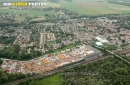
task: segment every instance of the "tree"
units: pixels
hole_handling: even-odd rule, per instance
[[[122,43],[125,43],[125,40],[123,38]]]
[[[0,58],[0,66],[3,62]]]

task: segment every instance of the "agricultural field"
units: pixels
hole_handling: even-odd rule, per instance
[[[14,20],[19,21],[24,21],[26,17],[27,16],[16,16],[14,19]]]
[[[72,10],[70,11],[75,11],[80,14],[95,15],[105,14],[112,13],[110,14],[116,13],[120,13],[118,14],[125,13],[130,13],[130,7],[128,6],[121,5],[109,3],[108,4],[106,0],[74,0],[71,2],[63,1],[59,2],[62,6],[66,8]]]
[[[71,10],[69,11],[74,11],[78,13],[78,14],[93,15],[107,14],[111,13],[112,15],[113,13],[120,14],[126,14],[130,13],[130,7],[128,6],[116,4],[106,2],[108,1],[106,0],[72,0],[72,2],[69,2],[67,1],[62,0],[57,3],[55,3],[47,1],[43,1],[43,2],[48,4],[48,7],[66,7],[64,8]],[[35,10],[17,10],[15,13],[15,10],[11,9],[6,8],[8,7],[0,7],[0,13],[11,13],[22,14],[26,14],[30,16],[43,16],[45,14],[49,14],[53,15],[54,13],[54,15],[58,13],[50,11],[46,12],[43,12]]]
[[[10,9],[6,7],[1,7],[0,10],[0,14],[8,13],[17,14],[27,14],[29,16],[41,16],[41,17],[45,15],[45,14],[56,15],[58,13],[51,11],[47,11],[47,12],[35,10],[18,10]]]
[[[29,21],[41,21],[46,19],[43,17],[37,17],[39,18],[34,18]]]
[[[58,3],[49,2],[45,2],[47,3],[49,7],[61,7],[62,5]]]

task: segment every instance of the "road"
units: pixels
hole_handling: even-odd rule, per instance
[[[107,50],[101,47],[96,47],[99,48],[104,49],[105,50],[109,53],[119,58],[125,62],[129,64],[130,64],[130,61],[129,61],[125,59],[113,52],[109,50]],[[123,49],[125,50],[121,50],[120,52],[125,52],[129,50]],[[129,49],[130,49],[130,48],[129,47]]]
[[[105,50],[108,52],[113,55],[114,55],[122,60],[127,63],[130,64],[130,62],[127,60],[116,54],[115,53],[108,50]]]
[[[80,62],[73,64],[72,64],[68,66],[62,67],[48,72],[43,73],[39,75],[36,75],[25,78],[18,80],[8,83],[2,85],[13,85],[17,84],[21,82],[25,82],[27,80],[31,78],[33,79],[38,78],[49,75],[53,75],[52,74],[64,71],[66,69],[67,69],[80,65],[89,63],[99,60],[110,57],[112,55],[106,55],[108,56],[104,56],[93,59],[92,57],[92,60]]]

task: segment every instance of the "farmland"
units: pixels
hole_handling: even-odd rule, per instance
[[[40,21],[46,19],[43,17],[38,17],[40,18],[36,18],[29,20],[32,21]]]
[[[112,13],[110,14],[117,13],[115,14],[120,13],[118,14],[123,13],[130,13],[130,7],[128,6],[121,5],[109,3],[108,4],[106,0],[100,0],[102,1],[96,0],[73,0],[73,2],[71,2],[61,1],[60,4],[66,8],[72,11],[75,11],[80,14],[94,15],[105,14]]]
[[[61,7],[61,4],[49,2],[45,2],[49,5],[47,6],[54,7]]]
[[[93,15],[108,14],[114,14],[112,13],[121,14],[126,14],[130,13],[130,7],[128,6],[116,4],[106,2],[108,1],[106,0],[72,0],[72,2],[64,1],[62,0],[57,3],[50,2],[46,1],[45,3],[49,4],[48,5],[48,7],[66,7],[64,8],[71,10],[69,11],[74,11],[78,13],[79,14],[84,15],[82,14],[89,15]],[[43,12],[36,10],[17,10],[15,13],[15,10],[7,8],[8,7],[1,7],[0,9],[0,13],[11,13],[22,14],[26,14],[30,16],[43,16],[45,14],[53,14],[51,15],[55,14],[54,15],[58,13],[50,11],[44,12]]]
[[[19,21],[24,21],[25,20],[25,16],[16,16],[14,19],[14,20]]]
[[[1,7],[0,10],[0,14],[8,13],[17,14],[27,14],[29,16],[44,16],[45,14],[56,15],[58,13],[50,11],[43,12],[45,11],[32,10],[17,10],[15,11],[14,9],[10,9],[6,7]]]

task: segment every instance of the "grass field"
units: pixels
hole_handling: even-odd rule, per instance
[[[54,7],[61,7],[61,4],[49,2],[45,2],[49,5],[47,6]]]
[[[20,14],[27,14],[29,16],[44,16],[45,14],[56,15],[58,13],[51,11],[47,11],[47,12],[35,10],[17,10],[15,11],[14,9],[10,9],[6,7],[6,10],[5,7],[1,7],[0,9],[0,13],[7,13]]]
[[[79,31],[83,31],[87,30],[87,28],[79,28]]]
[[[115,13],[120,13],[118,14],[123,13],[130,13],[130,7],[128,6],[121,5],[109,3],[108,4],[106,0],[73,0],[73,2],[61,1],[60,4],[66,8],[72,10],[70,11],[75,11],[80,14],[95,15],[105,14],[112,13],[110,14]],[[101,1],[103,2],[98,2]]]
[[[40,17],[38,18],[34,18],[29,21],[38,21],[45,20],[45,18],[44,17]]]
[[[14,20],[19,21],[24,21],[25,20],[25,16],[16,16],[14,19]]]
[[[51,76],[44,78],[46,79],[40,80],[33,81],[37,84],[35,85],[60,85],[61,81],[60,83],[61,78],[62,77],[57,74]]]
[[[61,0],[60,2],[56,3],[48,2],[48,1],[44,3],[47,3],[49,7],[64,7],[70,10],[70,11],[74,11],[78,13],[78,14],[93,15],[107,14],[111,14],[115,13],[118,14],[122,14],[122,12],[125,16],[127,14],[129,17],[130,13],[129,15],[130,11],[130,7],[128,6],[121,5],[109,3],[108,4],[107,0],[72,0],[72,2],[64,1]],[[44,16],[44,14],[49,14],[54,15],[58,14],[56,12],[52,12],[52,11],[45,12],[34,10],[17,10],[15,13],[15,10],[11,9],[6,8],[8,7],[0,7],[0,13],[10,13],[23,14],[27,14],[29,16]]]

